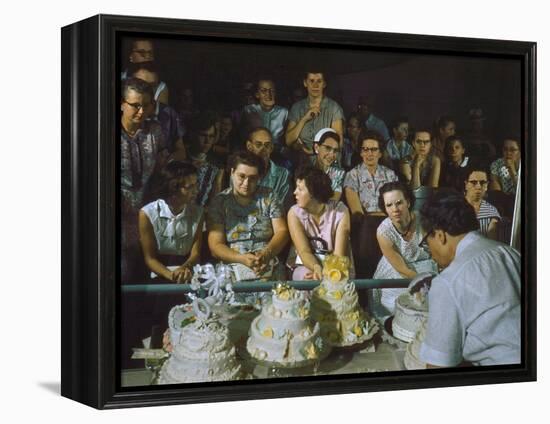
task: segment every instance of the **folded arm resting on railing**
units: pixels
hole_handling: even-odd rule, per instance
[[[122,285],[122,292],[125,293],[183,293],[192,291],[190,284],[175,284],[144,284]],[[356,279],[351,281],[353,281],[357,289],[392,288],[407,288],[411,279]],[[232,285],[234,292],[247,292],[268,291],[272,289],[276,281],[251,281],[247,282],[239,282]],[[321,282],[312,280],[305,281],[286,281],[291,286],[300,290],[310,290],[316,287]]]

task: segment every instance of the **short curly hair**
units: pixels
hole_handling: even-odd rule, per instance
[[[422,227],[428,234],[436,230],[441,230],[453,236],[457,236],[472,231],[479,230],[479,225],[474,208],[467,202],[463,196],[453,191],[440,191],[427,200],[421,209],[420,214]]]
[[[314,199],[321,203],[327,203],[333,195],[332,184],[330,177],[324,172],[311,166],[306,166],[297,170],[295,176],[295,180],[303,180],[309,192]]]
[[[259,156],[247,150],[242,150],[236,152],[229,157],[228,164],[228,170],[235,170],[238,165],[242,164],[253,167],[257,167],[260,178],[264,176],[266,171],[266,167],[263,159]]]
[[[387,215],[385,208],[385,204],[383,195],[391,191],[401,191],[404,197],[409,203],[409,212],[413,207],[415,202],[415,198],[409,186],[399,181],[394,181],[383,184],[379,191],[378,204],[379,209]]]
[[[158,198],[166,200],[176,193],[177,191],[181,189],[184,179],[189,176],[198,174],[197,168],[191,163],[184,161],[170,160],[151,180],[152,191],[156,196]]]

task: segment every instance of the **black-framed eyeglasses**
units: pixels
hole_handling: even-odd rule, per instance
[[[131,107],[137,111],[141,109],[144,110],[145,110],[145,108],[149,107],[149,104],[145,105],[138,103],[131,103],[125,100],[124,99],[124,103],[128,104]]]
[[[479,184],[481,186],[485,186],[489,183],[488,182],[487,180],[468,180],[467,182],[475,186]]]
[[[422,239],[419,244],[419,247],[425,250],[429,250],[429,246],[427,241],[428,237],[432,235],[434,231],[432,230],[427,233],[426,233]]]

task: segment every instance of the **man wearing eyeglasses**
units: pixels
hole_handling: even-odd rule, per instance
[[[259,186],[269,188],[278,198],[283,205],[286,211],[290,208],[291,196],[293,190],[290,189],[290,174],[288,170],[281,166],[276,165],[270,158],[274,148],[270,131],[266,128],[260,127],[253,130],[247,138],[246,145],[247,150],[261,157],[266,165],[266,171],[264,176],[258,184]]]
[[[146,39],[132,39],[128,59],[128,69],[124,70],[121,75],[122,80],[132,76],[131,68],[136,64],[152,64],[155,60],[155,55],[154,46],[152,40]],[[169,95],[168,88],[165,82],[159,80],[154,90],[154,100],[158,103],[169,104]]]
[[[259,121],[259,125],[268,129],[271,134],[273,145],[274,152],[279,152],[284,142],[283,138],[285,130],[286,123],[288,116],[288,109],[277,104],[277,91],[275,87],[275,82],[269,77],[260,77],[256,85],[256,92],[254,95],[258,103],[245,106],[244,111],[244,116],[247,121],[253,121],[255,114]]]
[[[140,248],[137,221],[138,212],[144,204],[144,192],[156,167],[161,166],[165,158],[159,154],[164,145],[162,132],[158,122],[145,119],[152,110],[152,101],[153,95],[151,86],[146,82],[136,78],[130,78],[125,80],[122,86],[120,106],[121,112],[120,156],[121,168],[121,278],[124,283],[138,281],[146,275],[145,267]]]
[[[479,226],[474,210],[460,194],[442,192],[433,196],[421,209],[421,224],[426,233],[423,241],[442,270],[433,280],[429,294],[429,313],[426,336],[420,348],[420,359],[431,367],[452,367],[462,365],[499,365],[520,363],[521,359],[521,280],[520,254],[510,246],[485,238],[478,232]]]

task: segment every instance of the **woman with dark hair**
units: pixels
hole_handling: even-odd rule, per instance
[[[497,209],[484,199],[488,185],[488,178],[486,170],[481,167],[472,165],[466,168],[464,175],[464,186],[465,200],[474,208],[478,220],[481,234],[492,239],[497,240],[497,227],[501,217]]]
[[[262,158],[248,151],[240,151],[231,156],[229,162],[231,186],[214,197],[208,211],[208,244],[213,256],[225,263],[238,263],[252,271],[258,278],[268,273],[271,280],[286,279],[284,267],[276,258],[288,241],[288,230],[280,201],[271,191],[257,184],[265,172],[265,166]]]
[[[433,136],[432,143],[432,147],[433,153],[437,155],[440,159],[444,159],[444,151],[445,145],[447,138],[455,135],[456,131],[456,125],[455,121],[452,117],[444,115],[438,118],[435,123]]]
[[[436,272],[437,268],[431,258],[430,253],[419,246],[422,240],[421,227],[418,218],[412,209],[414,205],[414,198],[409,188],[401,182],[390,182],[381,187],[379,198],[379,207],[386,212],[387,217],[379,226],[377,232],[378,242],[383,255],[379,262],[373,277],[377,279],[385,279],[414,278],[419,272]],[[373,289],[374,313],[381,321],[393,314],[397,297],[407,289],[391,288],[392,289]]]
[[[293,242],[287,263],[293,269],[292,280],[305,280],[309,279],[318,280],[322,279],[322,258],[328,253],[340,256],[346,256],[352,259],[350,273],[350,278],[354,277],[353,263],[350,240],[350,215],[347,207],[340,201],[336,202],[330,200],[333,194],[330,178],[321,170],[311,167],[306,167],[298,170],[296,174],[296,188],[294,192],[296,203],[289,211],[287,216],[290,235]]]
[[[469,158],[466,154],[466,149],[461,137],[456,136],[452,136],[448,137],[445,143],[445,160],[441,170],[440,186],[451,188],[459,192],[463,191],[464,171],[469,162]]]
[[[370,278],[373,273],[382,253],[379,251],[376,241],[376,230],[383,219],[384,215],[378,204],[378,191],[385,183],[399,179],[394,171],[379,163],[384,151],[384,143],[380,134],[370,130],[365,130],[359,136],[359,144],[361,163],[348,172],[344,181],[345,198],[352,214],[353,240],[353,248],[356,256],[357,272],[360,278]]]
[[[147,119],[148,115],[153,111],[153,94],[151,86],[146,82],[136,78],[127,78],[122,84],[120,101],[121,117],[120,151],[121,157],[121,278],[123,282],[136,282],[144,278],[146,273],[140,250],[138,225],[137,220],[138,212],[144,203],[144,195],[152,175],[163,159],[159,154],[163,147],[164,143],[161,129],[157,122]]]
[[[434,188],[439,187],[439,182],[441,166],[441,161],[438,155],[434,153],[432,146],[432,139],[431,134],[428,130],[420,129],[415,131],[414,137],[412,143],[414,151],[412,155],[407,157],[401,161],[401,172],[408,184],[413,190],[423,186]]]
[[[170,161],[156,178],[158,199],[144,206],[139,213],[139,224],[140,240],[145,263],[152,273],[161,278],[175,283],[188,282],[192,276],[192,267],[200,261],[200,252],[202,237],[203,215],[203,207],[196,205],[197,185],[197,170],[192,164],[176,161]]]

